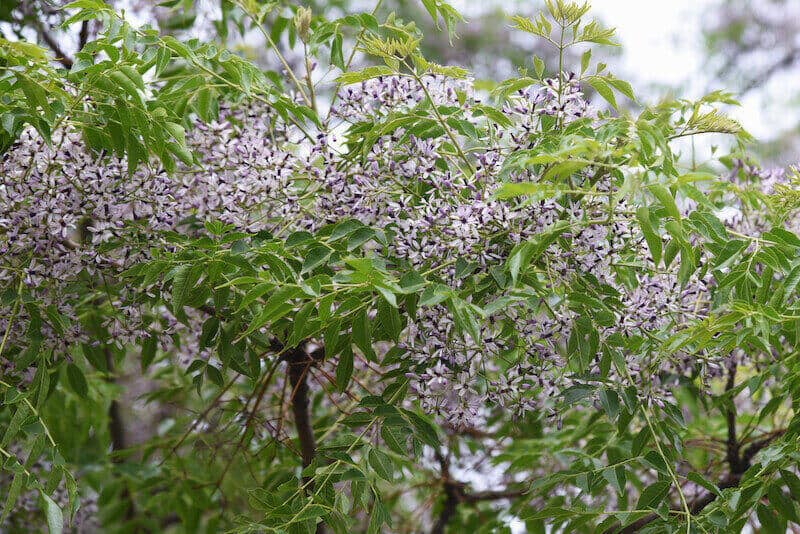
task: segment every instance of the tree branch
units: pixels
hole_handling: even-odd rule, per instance
[[[434,525],[431,530],[431,534],[444,534],[448,524],[457,511],[458,505],[462,503],[473,504],[482,502],[516,498],[525,495],[527,490],[522,488],[516,489],[507,488],[502,490],[475,492],[467,492],[467,485],[452,478],[449,471],[449,459],[436,450],[436,457],[440,464],[441,480],[445,496],[445,501]]]
[[[445,499],[442,508],[436,521],[431,530],[431,534],[444,534],[446,527],[455,513],[463,495],[463,485],[456,482],[451,479],[449,469],[449,459],[437,450],[436,455],[440,465],[441,478],[445,495]]]
[[[303,470],[312,464],[316,456],[316,442],[309,409],[309,388],[307,379],[310,369],[324,354],[323,350],[318,349],[309,353],[305,351],[306,344],[304,343],[299,346],[286,351],[284,357],[287,363],[287,374],[292,390],[290,400],[301,453]],[[304,476],[302,480],[307,493],[313,492],[314,485],[311,477]],[[324,522],[319,522],[316,527],[316,534],[323,534],[325,531]]]
[[[313,358],[299,347],[287,351],[286,356],[288,377],[293,391],[290,400],[301,449],[302,463],[304,468],[308,467],[313,461],[316,454],[316,443],[309,412],[309,389],[307,381],[307,374],[314,362]]]
[[[745,85],[740,92],[740,96],[743,95],[764,84],[771,78],[780,71],[791,67],[797,60],[800,55],[800,48],[791,48],[777,61],[761,71],[758,75],[751,78]]]
[[[79,33],[78,42],[78,46],[77,51],[80,52],[88,41],[89,31],[89,21],[82,21],[81,27]]]
[[[773,432],[764,438],[754,442],[745,450],[740,460],[739,467],[742,471],[738,473],[731,473],[721,480],[717,485],[720,490],[730,488],[737,487],[741,481],[742,475],[751,465],[752,458],[760,451],[785,433],[784,429]],[[619,522],[605,530],[604,534],[633,534],[638,532],[649,524],[659,519],[659,515],[653,513],[647,515],[620,529]],[[709,505],[716,500],[717,496],[715,492],[707,492],[693,502],[690,511],[692,515],[698,515]],[[678,508],[671,511],[680,512]]]
[[[732,473],[739,474],[743,472],[743,464],[740,457],[740,445],[737,438],[736,421],[736,409],[732,397],[726,400],[730,401],[730,407],[726,408],[725,412],[727,425],[727,450],[726,457]],[[726,384],[725,391],[730,392],[734,389],[737,367],[735,362],[731,362],[728,368],[729,372]]]
[[[39,37],[51,50],[54,54],[56,59],[61,65],[67,69],[71,69],[73,65],[73,61],[69,55],[65,53],[58,42],[49,32],[45,27],[41,20],[39,20],[36,14],[29,14],[30,18],[34,21],[33,24],[36,31]],[[19,24],[24,25],[24,21],[17,21]]]
[[[491,501],[521,497],[527,493],[527,489],[506,489],[506,490],[475,492],[464,495],[463,502],[472,503]]]
[[[112,398],[109,405],[108,412],[108,428],[111,445],[111,462],[116,464],[122,461],[120,457],[114,454],[124,450],[127,446],[124,423],[119,402],[116,398]],[[121,496],[122,500],[128,504],[125,511],[125,519],[132,520],[136,514],[136,505],[126,482],[123,487]],[[108,382],[115,383],[114,372],[115,365],[112,351],[106,345],[104,352],[108,374]]]

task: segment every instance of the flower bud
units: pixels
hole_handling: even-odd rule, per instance
[[[303,42],[307,42],[309,35],[312,14],[310,9],[305,7],[299,7],[294,18],[294,24],[297,32],[300,38]]]

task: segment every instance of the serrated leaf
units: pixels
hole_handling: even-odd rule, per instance
[[[637,502],[636,509],[643,510],[657,507],[666,497],[670,487],[669,483],[665,481],[659,481],[650,485],[643,490]]]
[[[648,188],[650,191],[666,209],[668,214],[678,221],[681,219],[680,212],[673,196],[667,188],[660,184],[651,184]]]
[[[88,385],[85,376],[79,367],[73,363],[68,363],[66,370],[67,378],[71,388],[78,396],[85,399],[88,394]]]
[[[283,316],[290,311],[294,306],[292,300],[304,294],[302,290],[298,285],[287,285],[279,288],[269,297],[264,307],[258,315],[252,320],[247,329],[240,337],[245,337],[268,323]]]
[[[636,213],[639,223],[652,257],[653,263],[657,266],[660,262],[662,251],[662,241],[660,237],[653,228],[650,221],[649,210],[645,207],[640,207]]]
[[[346,346],[340,355],[336,368],[335,377],[337,388],[340,392],[344,392],[346,390],[352,376],[354,364],[354,356],[351,348]]]
[[[375,77],[392,75],[394,71],[387,66],[371,66],[358,71],[344,73],[339,76],[336,81],[342,84],[348,84],[359,83]]]
[[[368,460],[369,464],[380,477],[392,483],[394,470],[392,462],[388,455],[377,449],[373,448],[369,451]]]
[[[192,265],[182,265],[176,269],[175,273],[172,280],[172,302],[173,310],[177,313],[179,313],[183,305],[190,290],[193,286],[195,281],[192,275]]]
[[[2,514],[0,514],[0,524],[4,524],[7,517],[8,517],[21,493],[26,487],[28,476],[23,470],[15,472],[11,483],[7,490]]]
[[[62,510],[51,498],[42,491],[39,492],[44,503],[45,513],[50,534],[61,534],[64,522]]]

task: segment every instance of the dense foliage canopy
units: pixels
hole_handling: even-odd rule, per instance
[[[315,10],[285,2],[227,0],[203,39],[160,31],[99,0],[78,0],[47,15],[62,32],[80,26],[79,52],[67,61],[26,40],[0,40],[0,495],[4,496],[0,531],[155,532],[510,532],[739,532],[747,523],[773,533],[800,522],[797,417],[800,329],[800,195],[795,171],[761,169],[746,153],[749,136],[723,110],[737,102],[720,90],[697,100],[669,99],[647,106],[596,57],[614,43],[613,32],[590,19],[588,5],[551,0],[536,18],[511,17],[508,30],[551,49],[508,80],[476,80],[465,69],[424,58],[418,25],[399,16]],[[273,71],[224,46],[229,32],[262,40],[278,65]],[[443,0],[422,0],[429,17],[455,43],[460,15]]]

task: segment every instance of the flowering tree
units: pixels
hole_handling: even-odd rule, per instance
[[[100,0],[79,0],[66,7],[66,26],[90,21],[99,28],[65,71],[33,43],[0,40],[0,123],[4,152],[0,161],[0,311],[2,514],[2,530],[161,532],[495,532],[523,525],[529,532],[733,532],[750,523],[770,533],[800,522],[796,403],[798,373],[800,252],[797,175],[760,169],[743,153],[749,136],[718,108],[735,103],[727,92],[714,92],[697,101],[669,100],[631,114],[618,112],[618,99],[640,107],[630,86],[593,59],[591,47],[613,45],[613,32],[587,19],[588,5],[552,0],[536,19],[511,18],[515,31],[553,47],[556,65],[534,58],[529,71],[501,82],[477,84],[461,67],[439,65],[422,56],[415,23],[363,13],[328,20],[305,8],[241,0],[230,2],[241,32],[260,32],[284,70],[267,72],[214,42],[178,39],[132,23]],[[424,7],[443,31],[452,31],[461,16],[442,0],[423,0]],[[728,150],[687,142],[697,136],[731,142]],[[292,68],[281,51],[287,46],[302,53],[301,68]]]

